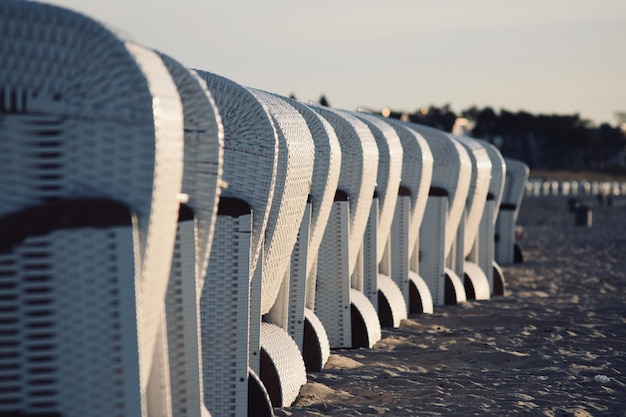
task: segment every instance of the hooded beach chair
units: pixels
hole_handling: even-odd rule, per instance
[[[260,349],[260,326],[263,247],[276,179],[279,141],[275,127],[267,108],[248,89],[223,77],[203,71],[196,71],[206,84],[214,99],[222,119],[224,130],[223,177],[226,186],[221,192],[212,247],[200,300],[202,374],[204,386],[204,401],[211,414],[218,416],[246,416],[249,410],[248,403],[257,415],[272,415],[271,403],[267,392],[259,379]]]
[[[288,323],[289,333],[295,340],[302,353],[307,371],[320,371],[330,357],[330,347],[327,334],[321,322],[315,313],[315,294],[318,254],[337,188],[341,166],[341,148],[334,130],[328,122],[308,106],[293,99],[279,97],[296,109],[305,120],[314,142],[315,148],[314,164],[310,190],[308,208],[303,217],[300,234],[291,260],[291,279],[289,287],[289,308]]]
[[[274,407],[284,407],[292,404],[306,380],[306,371],[301,351],[289,332],[294,327],[295,311],[290,314],[291,294],[303,300],[306,281],[304,274],[298,274],[299,264],[292,256],[299,232],[304,241],[298,245],[304,252],[308,245],[306,241],[311,215],[303,222],[311,187],[314,159],[314,142],[305,120],[299,112],[281,97],[255,89],[248,89],[268,110],[279,138],[278,161],[274,193],[265,235],[262,268],[261,301],[260,312],[264,319],[261,325],[260,342],[261,351],[260,362],[260,376]],[[256,320],[251,316],[251,333]]]
[[[492,170],[491,178],[488,195],[472,255],[486,275],[489,283],[490,293],[493,295],[504,295],[504,278],[500,268],[495,262],[495,226],[504,188],[504,184],[506,167],[504,159],[498,149],[493,145],[485,141],[477,140],[480,144],[484,146],[491,160]]]
[[[486,273],[479,265],[474,249],[490,186],[492,171],[491,159],[484,146],[477,141],[467,136],[454,136],[465,148],[472,163],[472,170],[465,212],[462,217],[455,242],[456,257],[455,266],[456,274],[463,278],[466,295],[468,299],[484,300],[489,299],[491,294],[489,282]]]
[[[529,169],[527,165],[521,161],[508,158],[505,158],[506,168],[506,174],[503,195],[496,223],[496,246],[495,255],[496,261],[501,265],[511,264],[515,262],[520,262],[523,258],[521,250],[515,240],[515,229],[520,206],[524,195],[525,188],[529,175]]]
[[[192,70],[186,68],[172,58],[160,54],[177,87],[183,107],[184,123],[184,159],[182,192],[187,198],[179,211],[177,235],[166,298],[166,320],[169,369],[162,373],[165,380],[169,374],[173,415],[178,417],[207,415],[203,390],[200,330],[200,291],[203,287],[212,241],[220,189],[223,151],[223,126],[214,101],[204,81]]]
[[[155,369],[167,364],[167,353],[158,342],[164,329],[163,315],[178,216],[183,164],[183,115],[178,92],[165,66],[155,53],[124,38],[87,17],[60,8],[36,3],[9,0],[0,2],[0,136],[0,268],[0,415],[125,416],[145,416],[158,409],[163,416],[171,415],[168,397],[156,395],[169,387],[155,387]]]
[[[390,251],[391,226],[394,218],[400,185],[402,169],[403,151],[400,140],[395,130],[382,119],[370,114],[360,113],[352,113],[358,118],[369,128],[375,138],[379,154],[377,174],[377,182],[367,227],[365,231],[361,254],[362,262],[362,267],[356,280],[358,289],[362,291],[370,301],[377,311],[381,325],[385,327],[399,327],[402,320],[408,317],[408,311],[407,304],[397,282],[392,279],[392,265]]]
[[[361,248],[372,204],[372,199],[375,190],[378,161],[378,150],[375,139],[365,124],[348,112],[319,106],[310,106],[331,124],[338,138],[342,150],[341,169],[338,187],[331,212],[319,250],[318,257],[315,302],[315,312],[323,324],[328,336],[331,348],[371,347],[381,338],[381,330],[376,310],[367,297],[354,286],[358,274]]]
[[[419,274],[427,283],[435,305],[452,304],[465,301],[466,297],[463,282],[453,269],[453,248],[457,235],[457,231],[465,212],[465,207],[470,184],[472,165],[468,154],[464,147],[449,135],[436,129],[409,122],[407,126],[422,135],[427,142],[434,159],[431,183],[428,200],[420,231],[419,262]]]
[[[433,313],[433,303],[431,294],[427,284],[419,274],[419,241],[420,229],[425,210],[432,178],[433,166],[433,156],[425,139],[414,130],[408,128],[405,123],[395,119],[383,118],[395,129],[403,148],[403,157],[400,187],[392,227],[390,244],[391,276],[401,290],[410,313]]]

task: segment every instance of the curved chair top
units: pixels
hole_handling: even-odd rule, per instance
[[[382,260],[392,224],[401,180],[403,156],[403,149],[399,138],[395,130],[385,121],[371,114],[355,113],[353,114],[366,124],[374,136],[379,153],[376,192],[380,201],[377,235],[377,263]]]
[[[492,166],[492,177],[490,183],[489,192],[493,197],[495,205],[493,218],[494,226],[497,219],[497,216],[502,199],[504,187],[506,167],[504,159],[498,149],[493,145],[483,140],[475,140],[484,146],[491,160]]]
[[[0,54],[2,61],[0,68],[0,132],[0,164],[3,168],[3,177],[0,183],[0,216],[31,206],[61,200],[87,198],[107,198],[125,203],[136,214],[139,246],[137,286],[137,313],[142,381],[147,381],[158,328],[161,321],[175,235],[183,168],[183,115],[178,91],[161,59],[155,53],[124,38],[88,17],[54,6],[20,1],[1,1],[0,6]]]
[[[182,191],[188,198],[187,205],[193,210],[197,223],[196,263],[198,273],[198,285],[202,285],[210,253],[217,206],[219,201],[223,154],[223,126],[215,103],[205,83],[195,71],[186,68],[177,61],[166,55],[159,53],[169,71],[178,89],[183,107],[184,123],[184,159]]]
[[[378,162],[378,148],[371,132],[364,123],[347,111],[340,110],[319,106],[310,106],[330,123],[338,137],[342,153],[341,170],[339,180],[338,189],[348,194],[350,211],[349,238],[349,270],[351,275],[354,270],[362,242],[368,219],[376,184],[376,178]]]
[[[433,166],[433,156],[426,140],[416,131],[408,128],[404,122],[396,119],[385,118],[384,120],[394,128],[401,142],[403,149],[403,156],[401,180],[401,186],[405,188],[410,192],[411,206],[409,241],[409,249],[412,251],[416,244],[427,201],[432,178]]]
[[[504,158],[506,166],[506,177],[502,200],[502,205],[511,205],[515,206],[515,210],[514,219],[517,219],[527,180],[529,176],[529,167],[524,162],[509,158]]]
[[[314,166],[310,193],[311,201],[311,222],[309,236],[307,271],[307,277],[309,277],[313,266],[316,262],[318,252],[333,203],[339,180],[341,165],[341,148],[336,134],[330,123],[308,106],[293,99],[280,97],[296,109],[306,121],[314,142],[315,148]]]
[[[431,150],[434,160],[431,187],[443,188],[447,193],[449,202],[445,236],[444,252],[446,256],[449,254],[457,234],[457,229],[464,211],[470,183],[472,166],[468,153],[459,143],[446,133],[430,127],[413,123],[407,123],[408,127],[415,130],[425,138]]]
[[[292,252],[297,239],[299,229],[306,206],[311,187],[315,151],[312,137],[305,120],[295,108],[276,95],[255,89],[248,88],[258,101],[264,104],[272,118],[279,140],[278,161],[274,195],[265,235],[262,284],[261,313],[266,314],[273,305],[289,265]]]
[[[226,183],[226,188],[220,192],[222,196],[236,198],[246,201],[251,207],[253,214],[253,226],[251,240],[251,254],[250,279],[254,272],[265,234],[274,192],[278,157],[278,136],[272,120],[265,105],[259,102],[248,89],[224,77],[196,69],[199,76],[204,80],[216,103],[220,113],[224,129],[224,150],[223,179]]]
[[[466,204],[467,214],[465,225],[464,240],[464,255],[468,256],[472,250],[479,228],[489,191],[492,167],[490,158],[484,146],[471,138],[464,136],[452,136],[457,140],[465,147],[472,162],[472,171],[469,190]]]

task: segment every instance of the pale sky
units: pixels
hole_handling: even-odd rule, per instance
[[[292,0],[171,0],[53,0],[48,2],[76,10],[122,31],[138,42],[172,56],[188,67],[214,72],[241,84],[284,95],[295,94],[301,101],[316,100],[324,93],[332,106],[349,109],[360,107],[414,111],[423,106],[450,104],[457,113],[472,105],[540,113],[579,114],[598,123],[607,121],[615,125],[614,111],[626,111],[626,0],[333,0],[302,1]]]

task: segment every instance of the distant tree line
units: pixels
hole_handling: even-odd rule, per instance
[[[546,169],[605,170],[609,169],[623,171],[626,167],[625,155],[626,137],[623,128],[603,124],[597,127],[577,114],[569,115],[547,114],[534,114],[524,111],[512,112],[502,108],[497,112],[491,107],[479,108],[474,106],[462,111],[458,114],[451,110],[450,105],[424,107],[413,113],[389,111],[381,111],[381,114],[434,127],[451,133],[460,120],[466,121],[467,134],[487,141],[496,145],[504,156],[524,160],[531,168]]]

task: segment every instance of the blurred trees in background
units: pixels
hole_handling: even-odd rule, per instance
[[[618,123],[615,127],[605,123],[595,127],[589,120],[582,119],[578,114],[567,115],[549,114],[532,114],[525,111],[512,112],[502,108],[497,112],[491,107],[480,108],[473,106],[456,114],[447,103],[440,107],[435,106],[425,107],[413,113],[399,112],[384,109],[381,114],[430,126],[449,132],[459,133],[459,127],[463,125],[465,133],[476,138],[484,139],[498,147],[504,156],[523,160],[533,169],[609,170],[622,171],[626,170],[625,150],[626,146],[626,112],[615,112]]]

